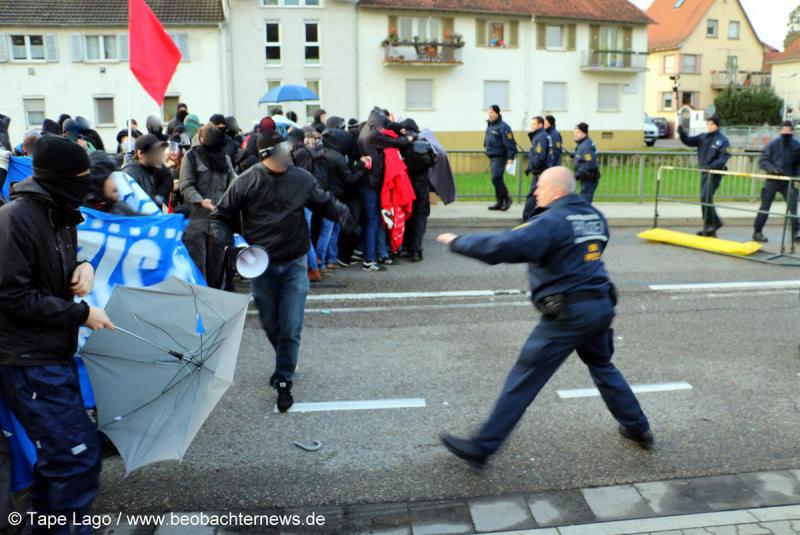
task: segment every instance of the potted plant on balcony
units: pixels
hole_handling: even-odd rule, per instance
[[[400,40],[395,27],[391,27],[389,33],[387,37],[382,44],[384,47],[392,45],[393,46],[398,44]]]

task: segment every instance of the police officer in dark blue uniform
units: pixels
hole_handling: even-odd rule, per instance
[[[545,118],[545,129],[549,138],[550,146],[549,161],[548,163],[549,167],[554,167],[561,166],[562,162],[563,142],[562,137],[556,127],[556,119],[551,115],[547,115]]]
[[[486,153],[490,160],[490,168],[497,201],[495,205],[489,207],[489,210],[498,210],[507,211],[513,203],[504,181],[505,168],[513,162],[517,154],[516,144],[511,128],[502,120],[499,105],[492,105],[489,110],[484,145]]]
[[[727,138],[719,131],[720,121],[718,117],[712,115],[707,121],[707,133],[696,136],[688,136],[680,126],[677,131],[683,144],[692,147],[697,147],[698,159],[698,164],[701,169],[720,170],[725,170],[727,161],[730,157],[730,144]],[[701,197],[704,228],[696,233],[701,236],[716,237],[716,233],[723,225],[714,206],[714,195],[722,182],[722,175],[703,172],[701,176]]]
[[[763,152],[759,163],[762,170],[769,174],[794,177],[800,176],[800,142],[794,139],[792,122],[786,121],[781,125],[780,137],[769,143]],[[789,205],[790,212],[793,217],[791,221],[792,234],[794,241],[799,241],[797,213],[797,188],[787,180],[769,179],[765,181],[761,194],[761,206],[754,222],[753,241],[764,243],[768,241],[763,234],[763,229],[767,221],[770,209],[776,195],[779,191]]]
[[[574,136],[576,143],[576,149],[573,156],[574,162],[574,171],[576,180],[581,181],[581,194],[588,203],[592,203],[599,182],[600,174],[596,151],[596,147],[592,139],[588,136],[589,128],[588,123],[582,122],[577,125],[574,131]]]
[[[523,212],[523,222],[527,221],[533,214],[536,208],[536,199],[534,194],[539,176],[549,167],[550,155],[550,148],[549,137],[544,128],[544,117],[537,116],[532,119],[529,135],[531,142],[531,146],[526,173],[531,175],[531,184],[529,192],[527,196]]]
[[[461,236],[443,234],[438,237],[439,243],[449,243],[452,251],[490,264],[527,262],[533,302],[543,317],[529,337],[507,379],[493,412],[477,433],[469,440],[443,434],[442,441],[449,451],[476,467],[482,467],[501,446],[538,393],[568,356],[575,350],[586,365],[606,405],[618,423],[621,435],[646,449],[653,447],[654,439],[647,419],[627,382],[611,361],[613,353],[613,331],[611,327],[616,299],[616,293],[601,259],[609,238],[608,226],[604,216],[575,193],[575,180],[572,172],[562,166],[547,170],[539,179],[536,192],[538,208],[534,218],[515,229],[496,233],[483,233]]]

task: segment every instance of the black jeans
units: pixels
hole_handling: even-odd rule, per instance
[[[722,175],[702,173],[701,184],[701,202],[705,204],[702,207],[702,213],[704,224],[704,228],[708,229],[717,228],[723,225],[714,206],[714,196],[720,185],[722,180]]]
[[[761,193],[761,204],[754,223],[754,230],[761,233],[769,216],[769,211],[777,193],[780,193],[784,199],[789,205],[789,210],[792,216],[796,216],[791,219],[792,236],[798,235],[797,204],[797,189],[793,186],[789,190],[789,182],[782,180],[774,180],[768,179],[762,188]]]
[[[490,157],[490,168],[492,180],[492,183],[495,189],[495,196],[498,201],[504,200],[509,198],[509,193],[504,181],[505,167],[507,161],[502,157]]]
[[[412,180],[412,185],[416,198],[412,206],[412,213],[407,223],[404,240],[405,250],[411,253],[421,253],[423,249],[422,245],[427,226],[427,221],[430,214],[430,185],[425,175],[424,180]]]

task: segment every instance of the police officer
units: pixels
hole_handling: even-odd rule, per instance
[[[572,172],[563,167],[550,168],[540,177],[536,191],[538,210],[531,220],[515,229],[496,233],[481,233],[463,236],[443,234],[436,239],[441,243],[449,243],[452,251],[490,264],[527,262],[533,302],[542,313],[542,319],[530,335],[507,379],[494,410],[482,427],[470,440],[443,434],[442,441],[449,451],[476,467],[482,467],[501,446],[547,381],[574,350],[586,365],[609,410],[617,421],[621,435],[646,449],[653,447],[654,439],[648,421],[630,387],[611,361],[613,350],[612,324],[616,294],[601,258],[609,238],[607,223],[603,215],[575,193],[575,180]]]
[[[697,147],[698,159],[698,164],[701,169],[720,170],[725,170],[727,161],[730,157],[730,144],[727,138],[719,131],[720,121],[717,116],[710,116],[707,121],[707,133],[689,137],[679,125],[678,132],[682,143],[691,147]],[[716,233],[723,225],[714,206],[714,195],[722,182],[722,175],[703,172],[701,176],[701,197],[704,228],[696,233],[701,236],[716,237]]]
[[[490,168],[497,201],[495,205],[490,206],[488,210],[498,210],[507,211],[513,203],[504,181],[505,168],[513,163],[517,152],[516,145],[512,130],[502,119],[498,105],[492,105],[488,111],[488,118],[484,144],[486,153],[490,160]]]
[[[539,176],[549,167],[550,155],[550,148],[549,137],[544,127],[544,118],[540,116],[535,116],[531,122],[531,132],[528,133],[531,142],[531,146],[526,173],[531,175],[531,184],[529,192],[527,196],[523,212],[523,222],[527,221],[533,214],[536,208],[536,199],[534,194]]]
[[[800,175],[800,143],[793,138],[793,127],[791,121],[786,121],[781,125],[780,137],[769,143],[763,152],[759,163],[762,170],[769,174],[795,177]],[[789,205],[790,212],[792,216],[792,236],[795,241],[800,240],[798,233],[797,206],[797,191],[794,185],[785,180],[767,179],[761,191],[761,206],[754,222],[753,241],[764,243],[768,241],[762,232],[767,220],[772,203],[777,193],[780,192]]]
[[[574,134],[574,138],[576,142],[576,149],[574,155],[573,154],[575,178],[581,182],[581,195],[590,204],[593,202],[594,194],[597,188],[600,175],[596,152],[596,146],[592,140],[588,135],[589,127],[587,123],[581,122],[575,127]]]
[[[562,137],[556,127],[556,119],[551,115],[546,115],[544,125],[550,142],[549,167],[554,167],[561,166],[562,162],[563,142]]]

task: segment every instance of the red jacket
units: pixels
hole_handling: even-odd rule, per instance
[[[396,253],[400,248],[403,242],[406,220],[412,215],[412,202],[416,199],[406,167],[397,148],[384,148],[385,169],[384,180],[381,197],[382,214],[385,226],[390,232],[390,244],[392,253]],[[392,138],[400,137],[392,130],[385,129],[380,132]]]

